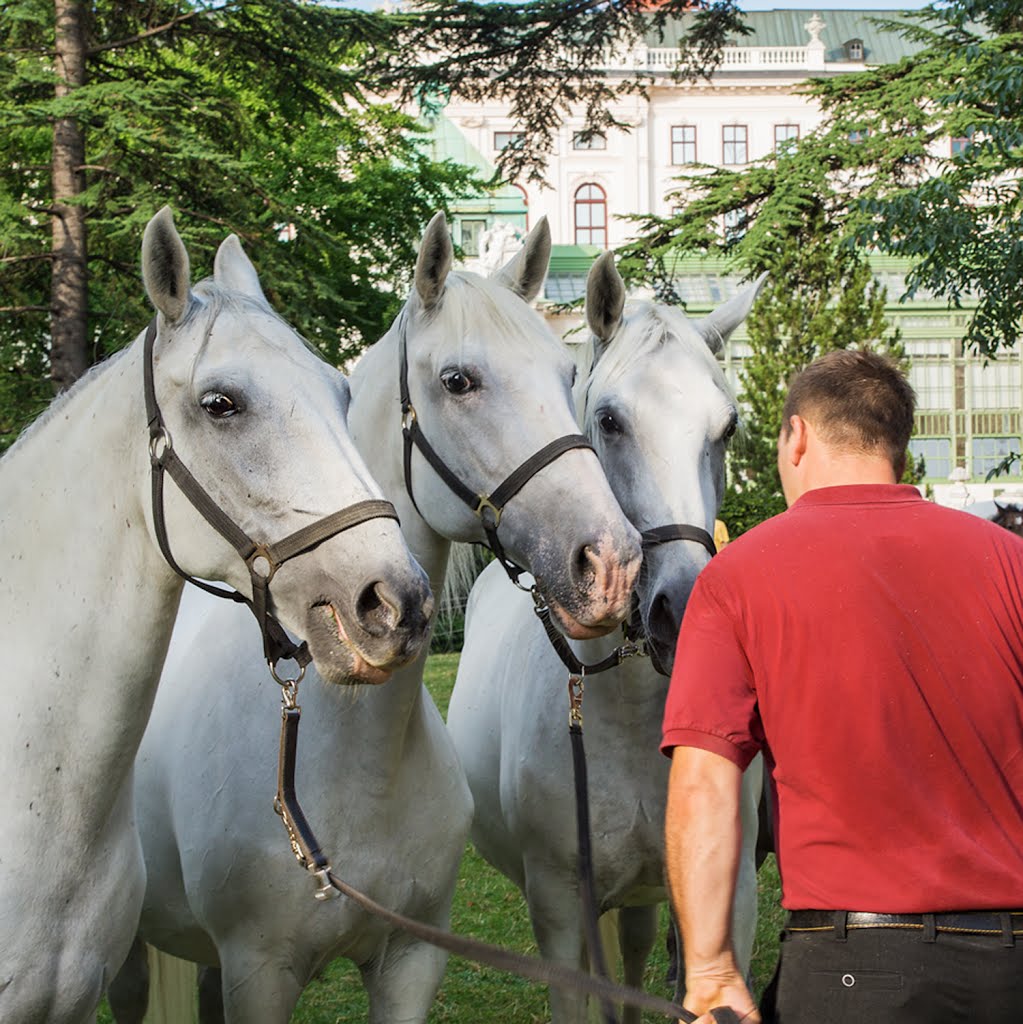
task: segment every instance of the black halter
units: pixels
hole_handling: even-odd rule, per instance
[[[154,525],[161,552],[171,568],[188,582],[213,595],[246,604],[254,614],[263,635],[264,654],[272,669],[280,659],[295,659],[303,668],[312,660],[306,642],[296,646],[268,609],[270,582],[278,568],[286,561],[315,547],[330,537],[374,518],[399,518],[391,502],[375,499],[359,502],[301,528],[273,545],[255,542],[220,508],[196,480],[174,451],[170,434],[164,422],[156,399],[153,376],[153,349],[157,333],[157,321],[154,317],[147,330],[144,345],[144,390],[149,434]],[[238,592],[217,587],[191,576],[178,565],[170,550],[164,515],[163,498],[164,471],[170,474],[182,492],[210,525],[234,547],[249,569],[253,595],[251,600]]]
[[[507,557],[498,537],[497,532],[505,505],[534,475],[567,451],[582,448],[593,450],[591,443],[581,434],[565,435],[551,442],[527,459],[490,493],[474,492],[457,477],[428,442],[419,426],[416,412],[409,394],[407,340],[407,314],[402,312],[399,329],[400,375],[399,380],[404,446],[404,474],[406,490],[417,512],[421,515],[412,487],[411,468],[412,449],[414,445],[452,492],[479,517],[490,548],[512,581],[519,586],[519,578],[524,571]]]

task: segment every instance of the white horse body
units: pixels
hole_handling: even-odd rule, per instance
[[[374,1022],[424,1021],[443,973],[447,955],[373,918],[345,899],[315,903],[311,879],[297,867],[269,803],[274,787],[277,718],[272,687],[249,650],[245,618],[215,607],[187,646],[175,639],[154,716],[139,758],[136,798],[150,880],[140,933],[163,950],[221,967],[225,1020],[250,1024],[288,1021],[300,992],[319,968],[341,954],[360,965]],[[440,216],[428,228],[418,261],[415,292],[397,325],[362,358],[352,377],[351,433],[399,514],[409,542],[437,589],[443,582],[451,540],[482,540],[479,521],[415,452],[411,466],[415,504],[405,489],[398,389],[400,332],[407,330],[410,392],[424,433],[448,465],[475,490],[490,491],[527,456],[558,435],[574,432],[568,354],[519,296],[532,298],[546,270],[550,242],[544,222],[531,232],[524,251],[499,277],[512,290],[467,274],[448,274],[452,248]],[[422,682],[423,659],[396,674],[385,688],[350,695],[323,688],[312,672],[303,683],[297,786],[302,806],[337,874],[388,907],[445,927],[471,816],[471,798],[445,726]],[[638,539],[622,516],[591,451],[571,451],[531,480],[508,504],[498,531],[509,554],[548,582],[568,628],[587,634],[623,617],[639,558]],[[474,388],[460,394],[452,370],[473,379]],[[212,980],[199,1005],[216,1003]],[[200,692],[200,676],[215,680],[207,696]],[[580,508],[568,508],[573,492],[584,496]]]
[[[0,1019],[10,1023],[88,1021],[131,944],[144,889],[144,868],[132,810],[131,766],[149,715],[183,583],[162,557],[153,533],[141,338],[58,401],[0,462],[0,614],[5,638],[4,714],[0,720],[0,804],[5,836],[0,852]],[[218,251],[215,280],[190,291],[188,258],[166,209],[150,221],[142,249],[147,290],[160,315],[154,350],[155,391],[178,452],[213,498],[250,535],[269,544],[337,507],[380,495],[344,430],[348,387],[267,306],[252,268],[233,235]],[[394,520],[377,520],[329,540],[282,567],[273,585],[276,612],[290,628],[304,631],[317,603],[335,609],[354,638],[362,630],[350,615],[357,596],[337,581],[342,567],[370,568],[363,549],[371,537],[393,568],[377,575],[420,621],[411,633],[403,626],[400,653],[376,644],[342,653],[338,637],[313,649],[325,672],[336,678],[361,655],[377,664],[406,661],[423,645],[429,596],[422,570],[412,562]],[[243,561],[168,481],[165,505],[167,530],[174,555],[185,570],[249,592],[249,576]],[[206,415],[209,396],[222,400],[234,393],[239,414],[227,425]],[[315,413],[297,410],[290,386],[301,378]],[[292,457],[291,473],[269,472],[281,444]],[[315,492],[291,474],[318,474]]]
[[[541,955],[574,966],[586,966],[577,869],[576,813],[568,723],[567,670],[550,643],[529,601],[489,565],[473,587],[467,609],[465,641],[447,719],[476,804],[471,838],[482,855],[524,891]],[[711,532],[722,491],[725,442],[737,419],[734,403],[711,353],[744,318],[757,292],[753,287],[695,325],[667,307],[647,305],[623,321],[624,288],[609,256],[595,263],[588,282],[587,315],[595,335],[596,361],[588,386],[584,422],[626,516],[642,531],[673,523],[695,525]],[[582,710],[589,789],[595,895],[601,913],[618,908],[625,982],[638,987],[657,932],[657,904],[665,900],[663,829],[669,761],[658,750],[667,680],[655,667],[670,671],[678,629],[688,595],[709,554],[698,544],[677,540],[647,549],[637,591],[638,609],[652,658],[629,658],[616,668],[586,678]],[[748,963],[756,914],[756,887],[753,861],[759,769],[753,769],[745,780],[746,845],[738,907],[740,956]],[[552,988],[550,998],[554,1024],[585,1021],[586,1000]],[[613,637],[570,643],[581,663],[594,665],[612,651]],[[638,1011],[629,1010],[625,1019],[639,1021]]]

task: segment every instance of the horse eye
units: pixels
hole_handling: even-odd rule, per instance
[[[474,388],[474,383],[470,377],[462,371],[458,369],[452,369],[441,372],[441,380],[444,386],[449,393],[457,395],[465,394]]]
[[[200,400],[200,405],[211,417],[216,419],[230,417],[238,411],[235,402],[228,396],[220,392],[208,392]]]
[[[598,417],[598,426],[604,434],[622,434],[623,428],[616,418],[610,413],[605,412]]]
[[[736,432],[738,424],[738,417],[734,413],[723,435],[723,439],[726,443],[733,437]]]

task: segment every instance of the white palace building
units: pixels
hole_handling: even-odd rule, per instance
[[[546,173],[546,185],[507,184],[485,200],[470,200],[456,206],[453,233],[473,268],[488,270],[516,250],[523,232],[542,214],[548,217],[555,245],[544,301],[549,308],[582,295],[586,273],[597,253],[630,240],[630,214],[670,214],[674,179],[693,163],[740,166],[769,154],[783,141],[798,138],[818,124],[820,112],[795,89],[809,78],[849,72],[896,61],[913,50],[898,34],[880,30],[870,18],[893,18],[892,11],[776,10],[745,14],[751,33],[726,46],[720,68],[709,81],[675,83],[670,73],[678,53],[678,40],[671,30],[664,40],[608,56],[608,73],[646,71],[654,77],[646,95],[620,99],[614,117],[632,127],[588,139],[581,135],[582,115],[561,125]],[[890,320],[899,326],[908,351],[919,407],[913,451],[926,457],[926,482],[938,502],[963,505],[1002,496],[1023,501],[1023,466],[1017,461],[1011,475],[985,484],[984,475],[1008,453],[1021,451],[1022,347],[987,365],[963,351],[964,313],[922,296],[901,304],[905,264],[893,259],[874,259],[874,271],[887,287]],[[516,128],[506,107],[496,102],[470,104],[454,100],[431,123],[436,155],[474,166],[489,177],[501,148],[515,143]],[[700,316],[734,292],[741,282],[719,259],[685,260],[676,284],[691,315]],[[748,348],[740,331],[723,357],[732,381]],[[558,330],[564,334],[580,320],[548,311]],[[945,139],[946,157],[966,140]]]

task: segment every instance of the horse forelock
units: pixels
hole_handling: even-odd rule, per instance
[[[192,302],[178,326],[191,328],[200,317],[206,317],[195,359],[199,359],[206,351],[215,322],[224,312],[243,317],[259,316],[285,330],[289,336],[299,339],[308,350],[322,360],[323,354],[274,309],[266,303],[245,293],[223,287],[211,276],[200,281],[195,287],[193,294],[199,301]],[[263,339],[272,344],[275,340],[265,335]]]
[[[413,318],[422,317],[427,324],[437,326],[445,336],[467,341],[474,337],[485,338],[511,352],[515,347],[532,349],[538,344],[554,353],[563,352],[561,344],[541,319],[521,298],[505,287],[469,271],[458,270],[448,274],[440,300],[427,310],[423,310],[414,292],[410,298],[402,315]]]
[[[737,404],[736,398],[720,364],[702,336],[689,319],[680,312],[664,305],[651,302],[640,302],[630,309],[604,352],[592,367],[584,386],[584,425],[589,431],[594,407],[591,396],[602,393],[643,360],[667,344],[678,345],[706,369],[711,380],[730,402]],[[593,340],[591,336],[590,343],[592,352]]]

